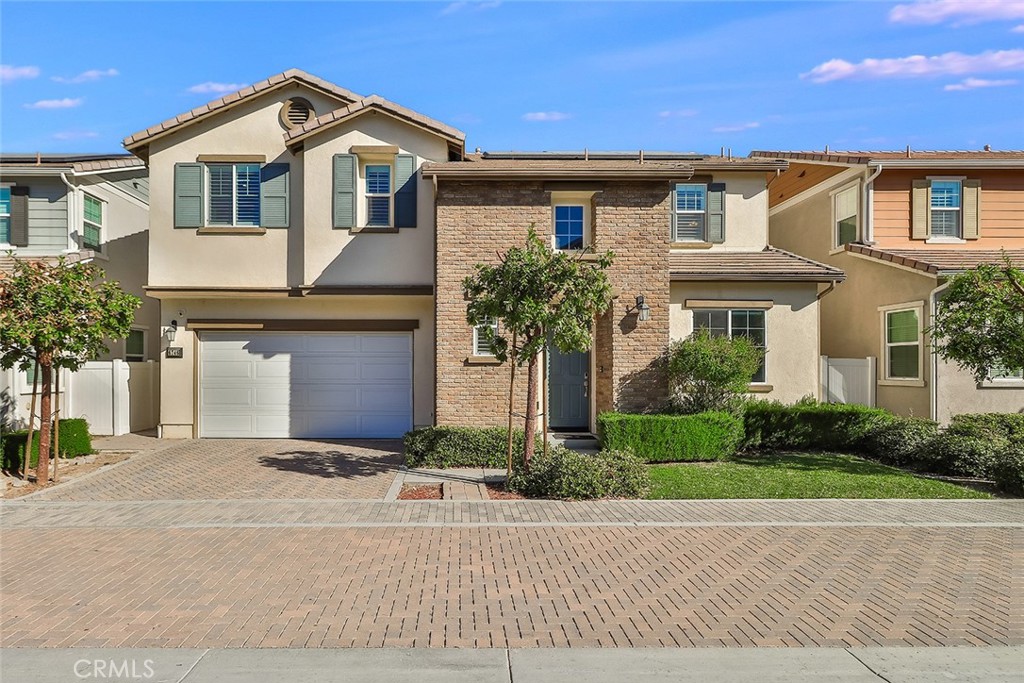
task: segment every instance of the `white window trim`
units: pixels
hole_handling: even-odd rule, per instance
[[[203,209],[205,218],[205,224],[210,227],[229,228],[251,228],[258,227],[262,219],[258,220],[256,225],[238,223],[237,168],[241,165],[253,165],[258,166],[261,172],[265,164],[251,161],[238,161],[236,162],[209,162],[204,164],[204,177],[206,197]],[[211,207],[212,195],[210,187],[210,170],[211,166],[229,166],[232,170],[231,192],[232,212],[232,222],[229,224],[211,223]],[[260,203],[262,202],[262,197],[258,196]]]
[[[394,155],[389,156],[378,160],[371,157],[365,160],[360,159],[361,175],[360,180],[362,184],[363,214],[361,226],[371,228],[389,228],[395,225],[395,203],[394,199],[395,191],[395,172]],[[367,186],[367,167],[384,166],[389,168],[389,193],[369,193]],[[384,197],[388,197],[388,209],[389,215],[387,225],[370,225],[369,220],[370,211],[369,207],[370,203],[369,198],[374,197]]]
[[[589,200],[560,199],[558,200],[553,200],[551,207],[551,245],[554,250],[575,253],[587,249],[592,243],[590,236],[590,204]],[[583,235],[583,249],[558,249],[556,239],[556,212],[558,207],[582,207]]]
[[[960,206],[956,211],[958,215],[958,236],[934,235],[931,234],[931,213],[934,209],[931,205],[930,199],[931,193],[931,188],[929,185],[929,207],[928,205],[929,217],[928,222],[929,228],[926,243],[947,244],[964,244],[967,242],[963,238],[963,184],[967,177],[965,176],[925,176],[930,185],[936,181],[957,181],[960,185]]]
[[[845,251],[845,245],[839,245],[839,239],[838,220],[836,210],[836,202],[839,195],[847,191],[852,189],[856,190],[856,210],[855,214],[856,222],[856,232],[854,240],[855,242],[861,238],[862,228],[861,206],[862,202],[860,184],[859,179],[836,188],[829,193],[830,206],[831,210],[831,247],[828,255],[833,255]]]
[[[131,360],[128,358],[127,341],[126,337],[124,341],[124,347],[123,360],[126,362],[144,362],[147,360],[148,336],[148,327],[144,326],[132,326],[130,331],[134,332],[137,331],[142,333],[143,343],[142,342],[143,349],[142,358],[139,360]]]
[[[748,308],[738,307],[730,308],[705,306],[693,307],[693,316],[691,320],[691,331],[695,332],[699,329],[696,324],[696,312],[706,312],[723,311],[727,313],[727,334],[731,340],[733,334],[732,325],[732,312],[737,311],[759,312],[764,313],[764,379],[759,381],[751,381],[748,386],[772,386],[768,381],[769,377],[768,352],[769,347],[768,332],[768,309],[763,307],[752,307]]]
[[[918,301],[878,307],[881,328],[880,333],[880,346],[882,362],[879,366],[881,374],[878,384],[885,386],[896,386],[921,387],[925,386],[924,375],[925,370],[924,307],[924,302]],[[889,361],[887,333],[887,314],[901,311],[915,310],[917,314],[918,331],[917,335],[918,355],[918,378],[894,378],[889,375]],[[910,346],[910,341],[893,344],[899,346]]]
[[[677,222],[680,216],[689,216],[700,215],[704,216],[704,221],[702,237],[699,239],[677,239],[676,233],[672,235],[672,244],[705,244],[709,242],[708,235],[708,201],[709,187],[710,183],[706,182],[694,182],[688,181],[674,183],[672,187],[673,191],[672,196],[675,198],[678,186],[683,185],[699,185],[704,187],[704,209],[700,211],[692,210],[679,211],[678,206],[677,200],[673,203],[672,210]]]
[[[4,252],[11,251],[16,251],[18,248],[8,242],[4,242],[0,241],[0,251]],[[11,182],[0,182],[0,188],[7,189],[11,189],[16,184]],[[7,214],[9,219],[10,214]]]
[[[81,213],[81,223],[82,229],[79,242],[81,249],[91,249],[100,255],[105,252],[104,246],[106,241],[106,227],[108,220],[108,205],[107,201],[93,194],[86,192],[82,192]],[[99,230],[99,246],[94,248],[86,246],[85,241],[85,224],[96,225],[86,219],[85,215],[86,197],[99,202],[101,212]]]
[[[494,357],[494,353],[492,351],[488,350],[482,353],[478,351],[479,347],[480,338],[479,334],[480,328],[488,325],[487,323],[484,323],[473,327],[471,356],[476,357],[485,357],[490,358]],[[498,326],[496,322],[489,324],[496,332]]]

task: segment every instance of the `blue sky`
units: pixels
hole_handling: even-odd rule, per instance
[[[1024,0],[907,0],[903,2],[439,2],[27,3],[4,0],[0,8],[0,59],[3,65],[0,105],[0,149],[6,152],[119,152],[121,138],[237,88],[295,66],[367,96],[373,92],[466,131],[469,149],[634,149],[715,152],[725,145],[740,155],[758,149],[893,149],[909,144],[917,149],[1024,148]]]

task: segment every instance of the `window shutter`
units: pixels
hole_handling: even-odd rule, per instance
[[[333,156],[333,228],[353,228],[356,224],[355,213],[356,169],[357,157],[352,154],[338,154]]]
[[[979,179],[965,179],[962,184],[962,201],[963,239],[978,239],[980,235],[980,194],[981,184]]]
[[[670,241],[678,241],[677,228],[677,215],[676,211],[677,205],[677,194],[674,185],[671,191],[670,202]]]
[[[915,179],[912,183],[912,204],[911,239],[926,240],[930,233],[930,181],[923,179]]]
[[[199,163],[177,163],[174,168],[174,228],[198,228],[203,226],[204,194],[204,165]]]
[[[28,229],[28,208],[29,186],[12,186],[10,202],[10,245],[17,247],[27,247],[29,242]]]
[[[415,155],[398,154],[395,159],[395,228],[415,228],[417,215],[417,186],[416,159]]]
[[[290,165],[286,163],[271,163],[265,165],[261,168],[260,187],[260,225],[265,228],[289,228],[290,202]]]
[[[707,229],[708,241],[714,243],[725,243],[725,209],[726,187],[725,183],[713,183],[708,185],[707,201],[708,205],[707,214]]]

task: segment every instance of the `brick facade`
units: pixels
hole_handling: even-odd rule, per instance
[[[437,424],[502,425],[507,423],[509,367],[471,363],[472,329],[465,321],[466,302],[461,281],[473,273],[475,264],[497,262],[498,253],[523,243],[531,222],[542,235],[551,232],[551,196],[541,181],[441,180],[436,198],[437,224],[436,305],[436,420]],[[669,339],[669,181],[603,182],[604,190],[595,194],[591,207],[593,239],[597,251],[612,250],[616,256],[608,276],[619,295],[609,312],[596,322],[593,353],[596,375],[590,383],[596,393],[597,412],[609,410],[641,411],[659,407],[667,397],[667,384],[658,360]],[[650,320],[639,324],[632,309],[637,294],[643,294],[651,310]],[[525,400],[525,370],[517,376],[517,410],[522,410]]]

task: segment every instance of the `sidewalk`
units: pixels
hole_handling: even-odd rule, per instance
[[[395,649],[306,650],[286,649],[264,650],[82,649],[1,650],[0,679],[20,683],[61,683],[87,679],[86,672],[95,680],[161,683],[357,683],[510,683],[622,683],[697,683],[879,683],[919,683],[945,680],[972,683],[1018,683],[1024,662],[1024,648],[915,648],[692,650],[662,649],[620,650],[587,650],[546,649],[536,650],[476,649],[423,650]]]

